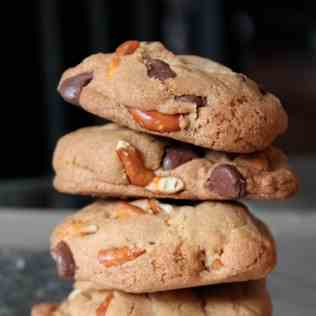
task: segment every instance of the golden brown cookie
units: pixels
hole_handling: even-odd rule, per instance
[[[297,190],[298,185],[296,176],[289,167],[285,155],[278,149],[271,147],[261,152],[250,154],[228,154],[208,150],[178,142],[171,142],[161,138],[143,133],[132,131],[114,124],[109,124],[102,127],[94,127],[84,128],[63,137],[58,143],[54,156],[53,164],[56,174],[54,184],[58,191],[67,193],[89,195],[101,197],[111,196],[124,197],[153,197],[158,198],[165,197],[179,199],[197,199],[204,200],[213,199],[222,200],[243,198],[258,199],[279,199],[288,197],[294,194]]]
[[[242,153],[249,153],[268,148],[275,138],[287,129],[287,116],[279,100],[273,95],[265,91],[244,75],[236,73],[224,66],[202,57],[175,55],[158,42],[143,42],[131,41],[122,44],[113,54],[98,54],[90,56],[77,66],[64,72],[58,87],[61,96],[68,102],[79,105],[87,111],[133,129],[179,140],[215,150]]]
[[[236,203],[206,202],[194,205],[185,205],[179,206],[155,200],[144,199],[131,202],[115,201],[99,201],[94,203],[75,214],[67,217],[64,222],[56,227],[51,238],[51,251],[60,276],[82,282],[90,282],[92,287],[99,289],[112,289],[135,293],[142,293],[184,288],[210,284],[242,281],[263,278],[272,270],[276,262],[276,254],[275,245],[270,233],[264,224],[250,214],[246,207]]]
[[[159,316],[257,316],[272,316],[272,307],[270,298],[265,286],[265,280],[255,281],[200,288],[172,291],[139,295],[129,294],[116,291],[94,290],[82,290],[77,287],[59,307],[54,304],[40,304],[33,307],[32,316]]]

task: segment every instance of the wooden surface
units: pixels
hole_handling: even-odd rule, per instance
[[[283,316],[308,316],[315,315],[316,307],[316,210],[287,210],[280,208],[276,210],[267,210],[266,203],[260,205],[252,206],[254,213],[269,225],[274,235],[278,245],[279,261],[277,269],[273,272],[269,278],[269,286],[274,306],[274,315]],[[0,208],[0,230],[1,234],[0,243],[0,249],[22,249],[25,251],[44,250],[48,250],[48,241],[50,232],[56,223],[60,222],[68,212],[64,211],[58,212],[42,211],[1,210]],[[17,300],[16,304],[20,304]]]

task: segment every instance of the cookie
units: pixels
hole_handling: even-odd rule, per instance
[[[264,151],[252,154],[230,154],[208,150],[178,142],[170,141],[144,133],[133,131],[113,124],[109,124],[104,126],[84,128],[63,137],[58,143],[54,156],[53,163],[56,174],[54,185],[57,190],[67,193],[89,195],[101,197],[111,196],[122,197],[165,197],[179,199],[197,199],[204,200],[213,199],[222,200],[243,198],[258,199],[281,199],[292,195],[298,190],[297,178],[288,166],[286,156],[280,151],[272,146]]]
[[[117,201],[99,201],[94,203],[75,214],[67,217],[61,224],[56,227],[51,237],[51,252],[56,262],[58,272],[61,277],[83,282],[90,282],[95,289],[112,289],[135,293],[142,293],[184,288],[212,284],[242,281],[263,278],[272,270],[276,262],[276,254],[275,245],[270,233],[264,224],[250,214],[244,205],[233,203],[211,202],[189,205],[166,204],[154,199],[145,199],[131,202]]]
[[[32,312],[32,316],[159,316],[233,316],[272,316],[272,307],[270,298],[265,286],[265,281],[261,281],[246,282],[227,285],[219,285],[212,287],[199,288],[140,295],[129,294],[116,291],[109,291],[101,290],[87,291],[76,288],[61,305],[49,304],[42,304],[34,306]]]
[[[80,106],[89,112],[133,129],[163,136],[215,150],[240,153],[249,153],[268,148],[276,137],[287,130],[287,116],[279,100],[273,95],[265,91],[249,78],[213,61],[197,56],[175,55],[158,42],[148,42],[128,41],[118,47],[115,53],[105,54],[100,53],[87,58],[78,65],[64,72],[57,90],[66,101]]]

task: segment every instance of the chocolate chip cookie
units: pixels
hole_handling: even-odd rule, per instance
[[[153,199],[145,199],[131,202],[117,201],[98,201],[75,214],[67,217],[64,222],[56,227],[51,238],[51,253],[56,262],[59,275],[66,278],[73,278],[78,281],[90,283],[94,289],[112,289],[135,293],[142,293],[184,288],[210,284],[244,281],[263,278],[272,270],[276,262],[276,253],[274,241],[265,225],[251,215],[245,206],[236,203],[208,202],[192,205],[177,205],[163,202]]]
[[[227,285],[217,285],[217,286],[166,292],[138,295],[129,294],[115,291],[96,290],[92,291],[75,288],[65,301],[61,305],[51,304],[42,304],[34,306],[32,312],[32,316],[159,316],[236,316],[272,316],[272,310],[271,301],[265,286],[265,281],[260,281],[246,282]]]
[[[65,100],[97,115],[133,129],[179,140],[215,150],[240,153],[249,153],[268,148],[275,138],[287,130],[287,116],[279,100],[273,95],[259,88],[256,83],[244,75],[237,73],[222,65],[201,57],[184,55],[175,55],[158,42],[148,42],[128,41],[119,46],[113,54],[98,54],[88,57],[77,66],[65,71],[57,89]]]
[[[298,186],[296,177],[289,167],[285,155],[278,149],[271,147],[261,152],[250,154],[230,154],[203,149],[192,145],[171,141],[147,134],[130,130],[114,124],[109,124],[104,126],[84,128],[63,137],[58,143],[55,153],[53,163],[56,174],[54,184],[59,191],[68,193],[90,195],[101,197],[111,196],[124,197],[132,196],[137,197],[164,197],[180,199],[215,199],[222,200],[243,198],[258,199],[279,199],[288,197],[296,192]]]

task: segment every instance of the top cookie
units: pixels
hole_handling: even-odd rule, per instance
[[[90,112],[133,129],[172,138],[215,150],[242,153],[248,153],[267,148],[279,134],[283,133],[287,127],[287,116],[278,99],[271,94],[261,89],[251,80],[244,75],[236,73],[224,66],[207,59],[195,56],[175,55],[158,42],[149,42],[128,41],[119,46],[114,54],[98,54],[90,56],[77,66],[66,71],[63,75],[58,88],[59,92],[66,101],[79,105]]]

